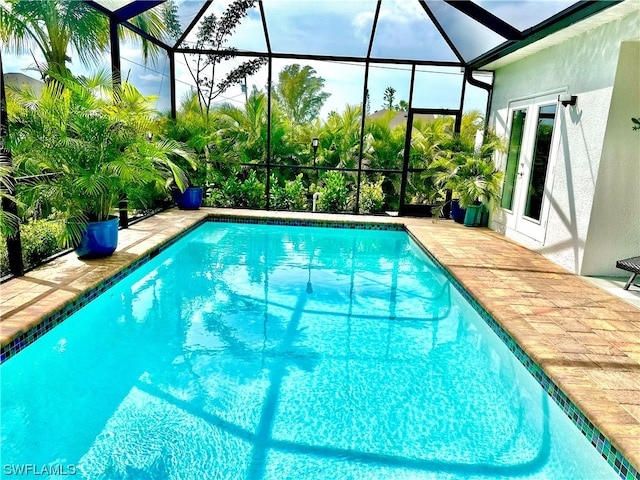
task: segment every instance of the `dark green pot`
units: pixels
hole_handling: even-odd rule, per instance
[[[466,210],[463,224],[466,226],[479,226],[481,221],[482,215],[483,205],[470,205]]]

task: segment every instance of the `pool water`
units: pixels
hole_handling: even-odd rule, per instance
[[[493,478],[602,480],[618,476],[443,275],[404,232],[206,223],[176,243],[1,366],[1,457],[4,477],[12,474],[10,469],[27,464],[56,478],[129,479],[482,479]],[[76,476],[55,475],[57,467],[75,470]]]

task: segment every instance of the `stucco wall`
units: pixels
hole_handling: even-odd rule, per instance
[[[615,269],[615,260],[640,255],[640,131],[632,131],[631,117],[640,117],[640,41],[623,43],[620,52],[606,130],[584,255],[581,273],[585,275],[619,275],[622,271]]]
[[[577,105],[573,107],[559,107],[556,126],[560,139],[559,152],[552,175],[551,204],[544,240],[539,242],[506,228],[501,215],[493,215],[492,226],[575,273],[583,273],[583,261],[602,156],[619,56],[621,42],[638,36],[640,29],[640,13],[637,11],[620,19],[599,27],[496,70],[490,122],[499,133],[505,133],[509,102],[548,93],[567,92],[578,96]],[[595,261],[589,269],[589,274],[615,274],[609,269],[605,269]]]

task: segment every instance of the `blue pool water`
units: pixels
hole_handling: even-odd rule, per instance
[[[16,468],[31,464],[33,478],[51,478],[140,479],[484,479],[490,478],[603,480],[618,477],[465,300],[404,232],[207,223],[183,238],[1,366],[1,475],[12,478]]]

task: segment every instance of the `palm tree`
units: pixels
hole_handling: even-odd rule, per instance
[[[228,104],[224,104],[216,109],[215,116],[220,125],[217,133],[219,137],[219,144],[223,151],[232,152],[235,158],[244,163],[265,161],[267,129],[267,96],[255,88],[248,98],[244,110]]]
[[[320,77],[316,76],[316,71],[310,66],[306,65],[302,67],[297,63],[284,67],[280,73],[278,82],[273,89],[273,95],[275,99],[281,106],[292,125],[301,125],[316,118],[325,102],[331,94],[323,91],[325,80]]]
[[[176,157],[191,159],[178,142],[149,136],[155,129],[154,111],[151,107],[154,97],[144,97],[132,86],[125,82],[109,100],[94,96],[87,86],[74,78],[52,77],[38,99],[28,92],[20,92],[11,111],[8,134],[5,138],[7,148],[11,150],[17,170],[55,174],[52,179],[32,186],[40,198],[45,198],[67,214],[66,234],[62,241],[65,246],[76,246],[88,221],[104,221],[113,213],[113,209],[130,189],[140,185],[159,190],[167,190],[171,179],[183,191],[186,183],[185,173],[173,162]]]
[[[82,64],[89,66],[99,63],[102,54],[109,50],[109,18],[83,1],[73,0],[6,0],[0,4],[0,37],[11,50],[19,54],[35,46],[45,58],[46,66],[38,66],[41,71],[50,71],[59,75],[66,75],[68,71],[67,63],[71,62],[69,47],[73,46]],[[166,31],[163,14],[157,10],[150,10],[131,19],[131,23],[153,36],[162,38]],[[152,58],[159,48],[143,39],[143,52],[145,60]],[[119,28],[121,38],[140,39],[137,35],[128,29]]]
[[[346,105],[345,110],[340,114],[333,112],[330,115],[323,128],[320,139],[325,154],[323,159],[326,164],[333,166],[344,168],[356,168],[358,159],[362,113],[362,105]]]
[[[388,111],[380,118],[372,120],[368,120],[365,125],[365,135],[363,161],[363,168],[378,169],[395,169],[402,168],[404,147],[406,130],[406,124],[400,124],[393,128],[390,127],[390,123],[396,112],[392,111]]]
[[[15,185],[13,179],[13,168],[12,163],[7,151],[0,144],[0,199],[2,202],[2,207],[0,210],[0,234],[7,236],[13,235],[17,231],[19,223],[19,217],[6,208],[10,201],[15,203]]]

